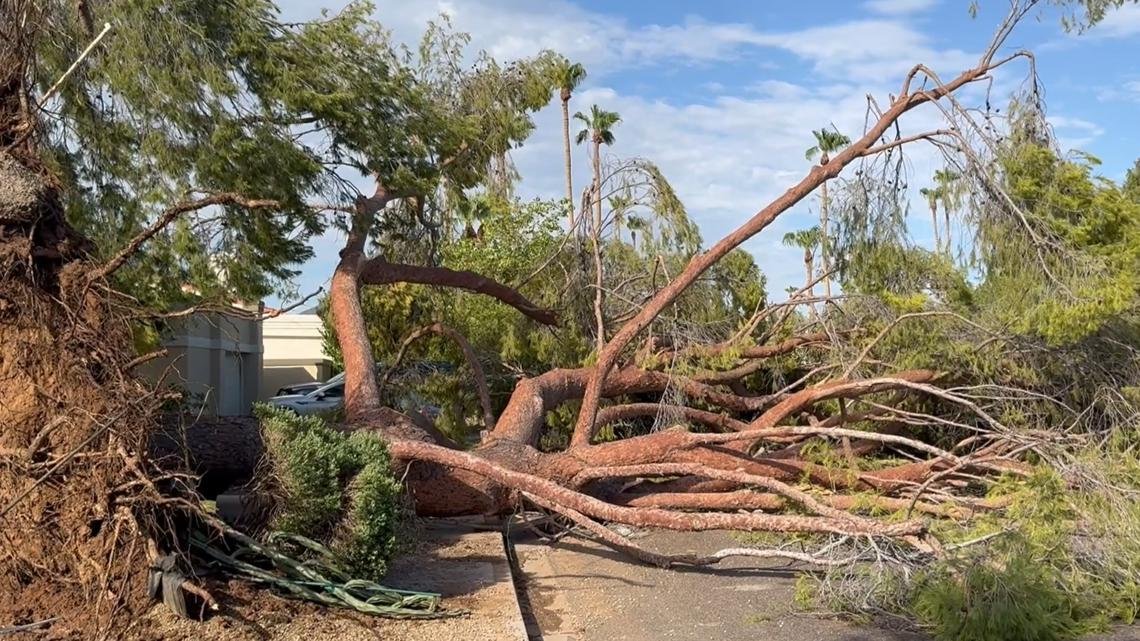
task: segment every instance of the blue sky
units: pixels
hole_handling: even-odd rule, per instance
[[[658,163],[710,243],[727,233],[794,182],[809,168],[802,152],[812,144],[811,130],[832,124],[848,135],[860,134],[867,93],[884,103],[913,63],[922,62],[948,78],[976,62],[1008,5],[1003,0],[983,0],[976,18],[969,17],[969,0],[804,0],[800,2],[679,1],[525,0],[377,1],[376,17],[399,40],[416,43],[427,22],[446,11],[456,28],[472,35],[471,51],[486,50],[501,61],[531,55],[547,47],[585,64],[590,76],[571,102],[571,110],[586,110],[593,102],[623,115],[610,153],[620,157],[641,156]],[[1082,149],[1102,159],[1102,174],[1117,180],[1140,154],[1140,128],[1134,124],[1140,101],[1140,69],[1127,60],[1140,60],[1140,5],[1118,10],[1090,32],[1075,37],[1061,31],[1058,12],[1048,9],[1027,18],[1010,38],[1007,48],[1033,50],[1055,133],[1063,146]],[[563,192],[560,111],[555,103],[536,116],[537,132],[512,158],[522,174],[519,196],[559,198]],[[815,200],[809,198],[745,245],[768,276],[774,294],[803,279],[799,254],[779,243],[785,231],[811,226],[816,218]],[[341,240],[334,232],[313,242],[318,255],[303,267],[296,284],[302,296],[325,283],[332,274]],[[930,149],[909,152],[912,187],[920,187],[939,163]],[[938,112],[929,109],[908,114],[901,123],[905,134],[938,126]],[[300,0],[282,0],[284,16],[296,19],[313,16],[321,5]],[[1025,65],[1002,73],[997,80],[999,102],[1026,76]],[[911,230],[918,243],[931,236],[924,207],[915,207]],[[575,150],[576,189],[588,182],[585,148]],[[330,1],[324,5],[335,10],[344,4]]]

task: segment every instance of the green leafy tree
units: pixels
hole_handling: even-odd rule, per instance
[[[1122,184],[1122,188],[1126,196],[1135,202],[1140,202],[1140,160],[1136,160],[1133,165],[1126,173],[1125,178]]]
[[[831,248],[829,222],[829,209],[828,186],[825,181],[821,186],[820,215],[820,251],[824,274],[823,281],[826,297],[831,298]],[[812,131],[816,144],[806,150],[805,159],[812,160],[818,156],[820,165],[826,165],[830,160],[830,155],[851,144],[850,138],[836,130],[821,129]]]

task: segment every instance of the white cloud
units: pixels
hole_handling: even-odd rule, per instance
[[[1124,100],[1125,101],[1140,102],[1140,80],[1125,81],[1111,87],[1105,87],[1098,91],[1097,96],[1098,100],[1103,102]]]
[[[977,56],[955,49],[937,50],[930,47],[926,36],[912,27],[896,20],[868,19],[815,27],[784,33],[759,34],[756,38],[756,43],[784,49],[814,64],[816,71],[827,76],[874,81],[891,79],[920,61],[942,74],[955,74],[976,64]]]
[[[587,109],[593,102],[619,112],[624,119],[615,131],[617,143],[610,152],[624,157],[641,156],[658,163],[701,228],[706,242],[713,242],[735,228],[801,178],[809,168],[803,152],[812,143],[810,130],[833,124],[852,137],[861,132],[868,92],[885,101],[887,93],[897,91],[903,72],[919,61],[950,77],[976,62],[976,57],[956,49],[936,49],[922,33],[899,21],[879,18],[784,32],[758,30],[747,24],[717,23],[691,18],[674,25],[633,26],[613,16],[589,12],[563,0],[535,4],[527,0],[452,0],[445,2],[388,2],[376,14],[400,41],[415,42],[427,21],[446,9],[458,29],[472,33],[472,48],[486,50],[499,59],[519,58],[549,47],[586,64],[591,74],[586,86],[575,94],[570,111]],[[746,48],[779,48],[801,59],[808,67],[791,82],[766,78],[764,68],[750,62],[738,87],[727,87],[694,74],[677,77],[698,89],[701,102],[657,100],[607,86],[608,73],[622,68],[663,64],[714,64],[739,57]],[[522,197],[562,198],[564,194],[560,108],[553,104],[536,115],[537,131],[512,157],[524,178],[518,190]],[[815,200],[803,202],[745,245],[768,275],[771,292],[802,281],[802,266],[797,252],[779,243],[784,232],[814,224]],[[907,114],[902,121],[904,135],[936,127],[938,116],[933,108],[921,108]],[[924,147],[909,150],[913,176],[928,177],[935,166],[934,155]],[[576,191],[589,181],[584,148],[574,149]],[[336,260],[321,246],[320,270]],[[927,223],[922,215],[917,220],[919,237]]]
[[[1117,9],[1110,10],[1101,22],[1091,28],[1089,34],[1097,37],[1114,38],[1122,38],[1140,34],[1140,5],[1130,3],[1124,5]]]
[[[439,0],[415,2],[381,2],[375,15],[400,41],[416,42],[428,21],[447,13],[457,29],[472,34],[472,50],[484,50],[500,60],[526,57],[548,48],[586,65],[592,75],[599,76],[619,69],[668,64],[709,64],[739,58],[744,51],[768,48],[782,49],[814,64],[817,71],[837,78],[876,79],[920,61],[944,73],[957,72],[976,62],[976,58],[957,50],[938,51],[929,46],[927,36],[896,18],[904,9],[919,10],[931,0],[874,0],[870,3],[889,16],[783,32],[763,30],[742,22],[711,22],[692,15],[675,24],[632,26],[622,17],[588,11],[566,0],[551,0],[537,4],[528,0]],[[310,17],[317,11],[313,5],[296,0],[281,0],[287,17]],[[771,63],[759,62],[760,68],[773,68]]]
[[[936,5],[939,0],[869,0],[862,5],[870,11],[876,13],[894,16],[918,13],[929,9]]]
[[[1047,122],[1052,126],[1057,137],[1058,145],[1064,150],[1079,149],[1086,147],[1093,141],[1104,133],[1104,129],[1095,123],[1084,119],[1059,115],[1052,115],[1047,117]]]

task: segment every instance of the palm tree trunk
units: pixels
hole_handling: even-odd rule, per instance
[[[569,230],[574,234],[575,224],[575,211],[574,196],[572,182],[572,163],[568,105],[569,100],[568,97],[561,101],[562,107],[563,132],[564,136],[564,157]]]
[[[601,142],[595,140],[593,150],[594,180],[594,219],[598,234],[600,235],[602,222],[602,209],[601,194],[602,190],[601,179],[600,150]]]
[[[805,285],[809,300],[814,298],[814,286],[813,282],[814,276],[814,257],[810,247],[805,247],[804,252],[805,278],[806,276]],[[808,303],[808,308],[811,316],[815,317],[817,313],[814,301]]]
[[[600,140],[594,140],[593,147],[594,190],[593,207],[593,217],[591,235],[595,266],[595,288],[594,309],[597,335],[596,340],[597,352],[601,353],[605,345],[604,299],[603,286],[603,266],[601,248],[602,217],[601,192]]]
[[[935,247],[934,249],[935,253],[940,253],[942,248],[940,239],[939,224],[937,213],[937,205],[932,203],[931,207],[932,223]]]
[[[821,239],[820,246],[822,265],[824,276],[823,280],[825,296],[830,300],[831,294],[829,234],[828,189],[826,180],[821,186],[820,227]],[[824,159],[828,158],[825,153]]]
[[[945,221],[946,235],[946,242],[945,247],[947,255],[952,257],[952,232],[951,227],[950,212],[948,207],[944,207],[943,212]]]

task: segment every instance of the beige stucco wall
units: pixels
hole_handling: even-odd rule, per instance
[[[258,321],[213,313],[200,313],[171,322],[161,342],[168,354],[141,367],[140,374],[154,381],[178,388],[184,392],[186,406],[193,411],[199,410],[208,415],[227,416],[248,414],[260,391],[262,370],[262,346],[261,327]]]
[[[263,321],[262,325],[263,357],[263,369],[259,398],[263,400],[269,398],[283,385],[327,380],[331,375],[331,361],[324,352],[321,319],[313,314],[286,314]]]

